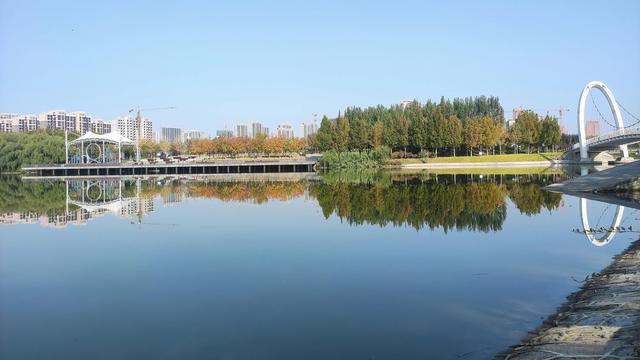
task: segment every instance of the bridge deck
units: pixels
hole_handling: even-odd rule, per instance
[[[620,184],[640,180],[640,161],[635,161],[627,164],[618,166],[599,172],[571,179],[559,184],[554,184],[546,187],[545,189],[558,192],[571,193],[592,192],[615,189]]]
[[[298,173],[313,172],[316,162],[312,160],[290,160],[286,161],[227,161],[200,163],[191,162],[144,164],[122,163],[100,164],[72,164],[50,165],[30,165],[22,167],[22,171],[42,177],[61,176],[69,177],[78,176],[102,176],[143,175],[173,175],[196,174],[241,174],[264,173]]]

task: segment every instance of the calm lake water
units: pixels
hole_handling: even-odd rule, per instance
[[[618,232],[604,247],[571,230],[581,228],[580,199],[542,191],[543,185],[563,180],[563,174],[495,175],[466,175],[400,174],[366,172],[303,177],[177,179],[41,182],[0,177],[0,266],[0,359],[483,359],[515,343],[557,308],[588,274],[600,271],[638,235]],[[610,226],[618,206],[588,201],[590,227]],[[622,217],[622,226],[637,225],[640,214],[627,207]]]

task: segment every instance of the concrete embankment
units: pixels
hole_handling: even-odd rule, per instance
[[[573,164],[574,162],[563,160],[551,160],[547,161],[524,161],[502,162],[472,162],[438,163],[419,163],[401,164],[392,167],[411,169],[438,169],[461,168],[491,168],[514,167],[532,167],[555,166]]]
[[[636,240],[626,251],[616,257],[610,265],[598,274],[591,277],[586,281],[581,290],[568,297],[568,301],[553,315],[548,318],[539,329],[535,330],[522,340],[521,344],[512,347],[497,355],[496,359],[526,360],[535,359],[640,359],[640,240]]]
[[[544,188],[547,190],[561,192],[571,194],[576,194],[590,192],[627,192],[640,191],[640,161],[636,161],[628,164],[621,165],[605,170],[571,179],[559,184],[554,184]]]

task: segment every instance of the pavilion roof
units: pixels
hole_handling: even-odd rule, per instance
[[[101,142],[103,141],[108,143],[124,145],[135,145],[135,142],[123,136],[117,132],[112,132],[105,134],[98,134],[88,131],[83,135],[76,139],[69,141],[69,144],[72,145],[89,142]]]

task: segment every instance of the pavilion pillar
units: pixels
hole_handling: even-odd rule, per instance
[[[65,127],[65,134],[64,132],[65,138],[65,164],[68,164],[68,158],[69,160],[68,153],[68,139],[67,130]]]

